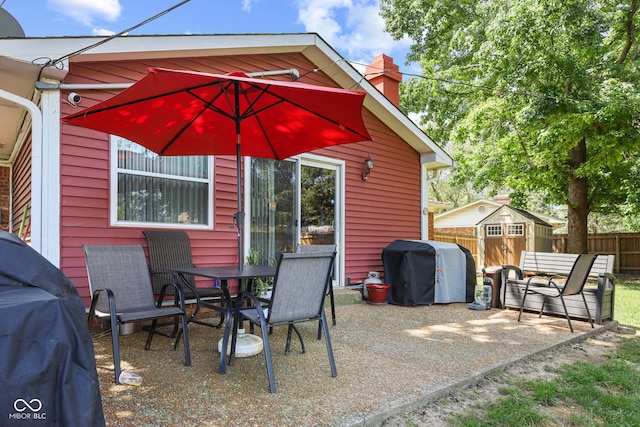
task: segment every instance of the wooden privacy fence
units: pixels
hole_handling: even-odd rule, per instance
[[[640,233],[607,233],[605,234],[592,234],[588,236],[588,252],[606,255],[615,255],[615,260],[614,273],[635,273],[640,272]],[[468,249],[471,252],[477,267],[478,263],[478,238],[474,235],[459,235],[440,233],[434,233],[433,240],[458,244]],[[567,243],[567,234],[562,235],[553,235],[553,252],[566,253]]]
[[[615,255],[615,260],[614,273],[621,273],[640,272],[640,233],[607,233],[605,234],[590,234],[588,237],[588,252],[596,254],[611,255]],[[567,253],[567,234],[562,235],[553,235],[553,252]]]
[[[455,243],[469,250],[473,258],[477,269],[478,267],[478,237],[474,235],[460,235],[440,233],[434,233],[433,240],[443,242]]]

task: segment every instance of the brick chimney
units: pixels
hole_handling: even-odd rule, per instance
[[[493,197],[492,200],[498,203],[504,204],[508,205],[511,201],[511,200],[508,194],[501,194]]]
[[[393,63],[393,58],[382,54],[373,59],[372,63],[366,67],[365,76],[369,82],[375,86],[386,98],[396,106],[399,106],[399,84],[402,80],[402,76],[399,72],[399,67]]]

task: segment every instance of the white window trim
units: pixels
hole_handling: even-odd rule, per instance
[[[503,237],[502,225],[488,224],[486,226],[486,230],[485,235],[490,238],[497,237]],[[498,234],[490,234],[490,230],[498,230],[501,232]]]
[[[118,192],[117,185],[118,181],[117,154],[117,139],[122,138],[115,135],[110,135],[110,159],[109,170],[110,174],[109,189],[110,198],[109,203],[109,207],[110,225],[116,227],[152,228],[213,230],[214,218],[214,202],[213,197],[214,193],[213,189],[214,181],[214,165],[213,156],[208,156],[208,167],[209,175],[207,180],[202,180],[183,178],[187,181],[198,181],[202,182],[207,181],[209,190],[207,193],[208,213],[207,224],[191,224],[169,223],[122,221],[117,220],[117,210]],[[148,173],[141,172],[137,175],[148,176],[165,176],[160,174]],[[136,174],[135,172],[130,174]]]
[[[525,235],[525,224],[519,223],[517,224],[507,224],[507,237],[521,237]],[[520,231],[519,233],[514,233],[512,232],[516,229]]]

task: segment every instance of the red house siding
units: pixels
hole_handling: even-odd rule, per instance
[[[6,167],[0,167],[0,230],[5,231],[9,231],[9,220],[10,216],[9,213],[10,205],[9,201],[10,189],[10,168]]]
[[[420,239],[420,172],[419,155],[369,112],[365,110],[364,118],[374,143],[358,143],[318,150],[314,153],[346,161],[346,213],[345,236],[346,276],[355,281],[363,280],[369,270],[382,271],[381,250],[396,238]],[[127,227],[110,227],[109,222],[109,142],[106,134],[68,125],[62,125],[61,194],[61,269],[76,285],[87,306],[90,298],[81,245],[87,243],[146,244],[141,228]],[[310,72],[317,67],[299,54],[232,56],[201,58],[184,58],[150,62],[72,63],[65,83],[110,83],[139,80],[145,73],[148,66],[196,70],[216,73],[297,68],[303,76],[302,82],[327,86],[336,86],[324,72]],[[236,174],[235,159],[230,157],[216,157],[214,183],[214,231],[189,230],[195,264],[202,266],[234,263],[236,259],[237,231],[230,227],[236,207]],[[82,91],[82,108],[87,107],[113,95],[103,91]],[[361,173],[364,160],[369,153],[376,163],[367,183],[361,180]],[[75,111],[70,106],[62,104],[62,116]]]

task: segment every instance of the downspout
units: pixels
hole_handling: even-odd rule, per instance
[[[38,81],[36,84],[36,89],[41,90],[102,90],[125,89],[130,87],[135,83],[107,83],[87,84],[77,83],[79,84],[67,83],[53,83]],[[289,75],[292,81],[296,80],[301,76],[297,69],[292,68],[289,69],[252,72],[246,74],[252,77],[260,77],[282,75]]]
[[[429,240],[429,223],[428,204],[429,194],[428,187],[429,177],[427,165],[422,162],[420,170],[420,183],[421,181],[420,190],[420,228],[421,240]]]
[[[42,137],[43,133],[42,118],[42,114],[37,105],[30,100],[0,89],[0,98],[4,99],[20,106],[27,110],[31,115],[32,121],[31,129],[32,139],[32,159],[31,204],[30,208],[32,221],[31,222],[31,247],[48,259],[50,254],[41,253],[43,249],[42,226],[43,215],[42,210],[43,203],[42,198],[42,173],[43,169],[42,158]],[[54,260],[49,260],[55,263]]]
[[[429,231],[434,228],[432,223],[433,219],[433,214],[430,215],[428,207],[429,201],[429,184],[433,181],[437,179],[442,168],[429,169],[429,166],[425,163],[421,163],[421,238],[423,240],[430,240],[431,237]]]

